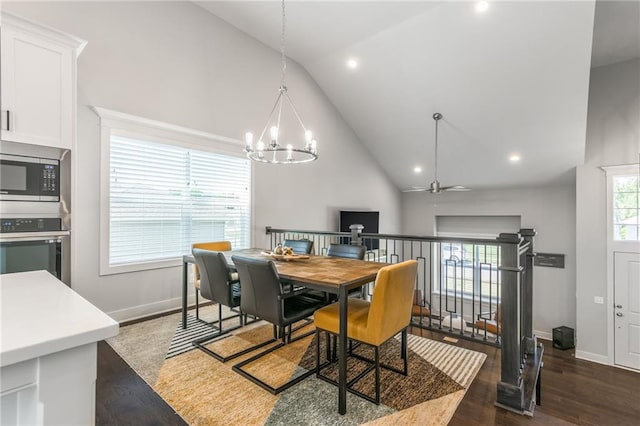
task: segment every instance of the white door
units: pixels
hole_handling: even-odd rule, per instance
[[[614,308],[615,340],[615,364],[640,370],[640,253],[614,252],[614,296],[615,304]]]

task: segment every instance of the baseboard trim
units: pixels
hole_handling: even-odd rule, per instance
[[[553,340],[552,335],[552,333],[534,330],[533,333],[537,338],[546,340],[551,341]]]
[[[119,310],[107,312],[107,314],[120,323],[132,321],[155,315],[166,313],[181,308],[183,298],[179,297],[166,300]],[[188,298],[188,305],[190,306],[195,303],[195,296],[193,296]]]
[[[610,366],[614,366],[609,362],[609,357],[605,355],[597,354],[579,350],[575,350],[575,358]]]

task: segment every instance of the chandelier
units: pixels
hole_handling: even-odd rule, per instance
[[[286,72],[285,39],[285,4],[282,0],[282,27],[280,48],[282,69],[282,76],[277,98],[265,125],[254,147],[252,132],[247,132],[245,136],[245,151],[248,158],[260,162],[276,164],[291,164],[311,162],[317,159],[317,143],[313,136],[312,132],[305,127],[299,114],[289,96],[285,82]],[[279,132],[284,103],[288,104],[302,130],[301,135],[304,135],[304,142],[301,147],[295,147],[292,143],[281,144],[282,136]],[[269,141],[265,144],[264,138],[268,127],[269,131]]]

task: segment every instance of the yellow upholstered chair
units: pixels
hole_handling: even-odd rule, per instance
[[[370,371],[375,369],[375,399],[352,388],[356,380],[349,384],[349,391],[377,404],[380,402],[380,366],[404,375],[408,375],[407,354],[407,330],[411,320],[413,297],[418,262],[413,259],[400,263],[387,266],[379,270],[376,279],[371,302],[353,298],[348,298],[348,310],[347,331],[348,339],[369,345],[374,347],[374,360],[369,360],[353,353],[351,355],[370,362],[369,368],[357,378],[361,378]],[[320,375],[321,366],[319,344],[322,330],[336,336],[339,332],[339,303],[335,303],[315,311],[314,320],[316,328],[316,339],[318,343],[316,350],[316,371],[317,377],[335,384],[329,379]],[[381,365],[379,357],[379,347],[398,333],[402,333],[401,356],[404,362],[404,369],[400,370],[387,365]],[[327,346],[331,339],[327,338]]]
[[[214,251],[228,251],[232,250],[231,242],[227,241],[218,241],[214,242],[210,242],[192,243],[192,249],[198,249]],[[199,319],[199,295],[201,283],[200,278],[200,274],[198,268],[194,263],[193,268],[194,284],[195,288],[196,314],[196,319],[200,320]],[[238,281],[237,273],[232,273],[235,277],[230,277],[230,281]]]

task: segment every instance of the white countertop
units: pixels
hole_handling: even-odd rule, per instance
[[[1,367],[109,338],[118,334],[118,323],[45,270],[0,275],[0,363]]]

